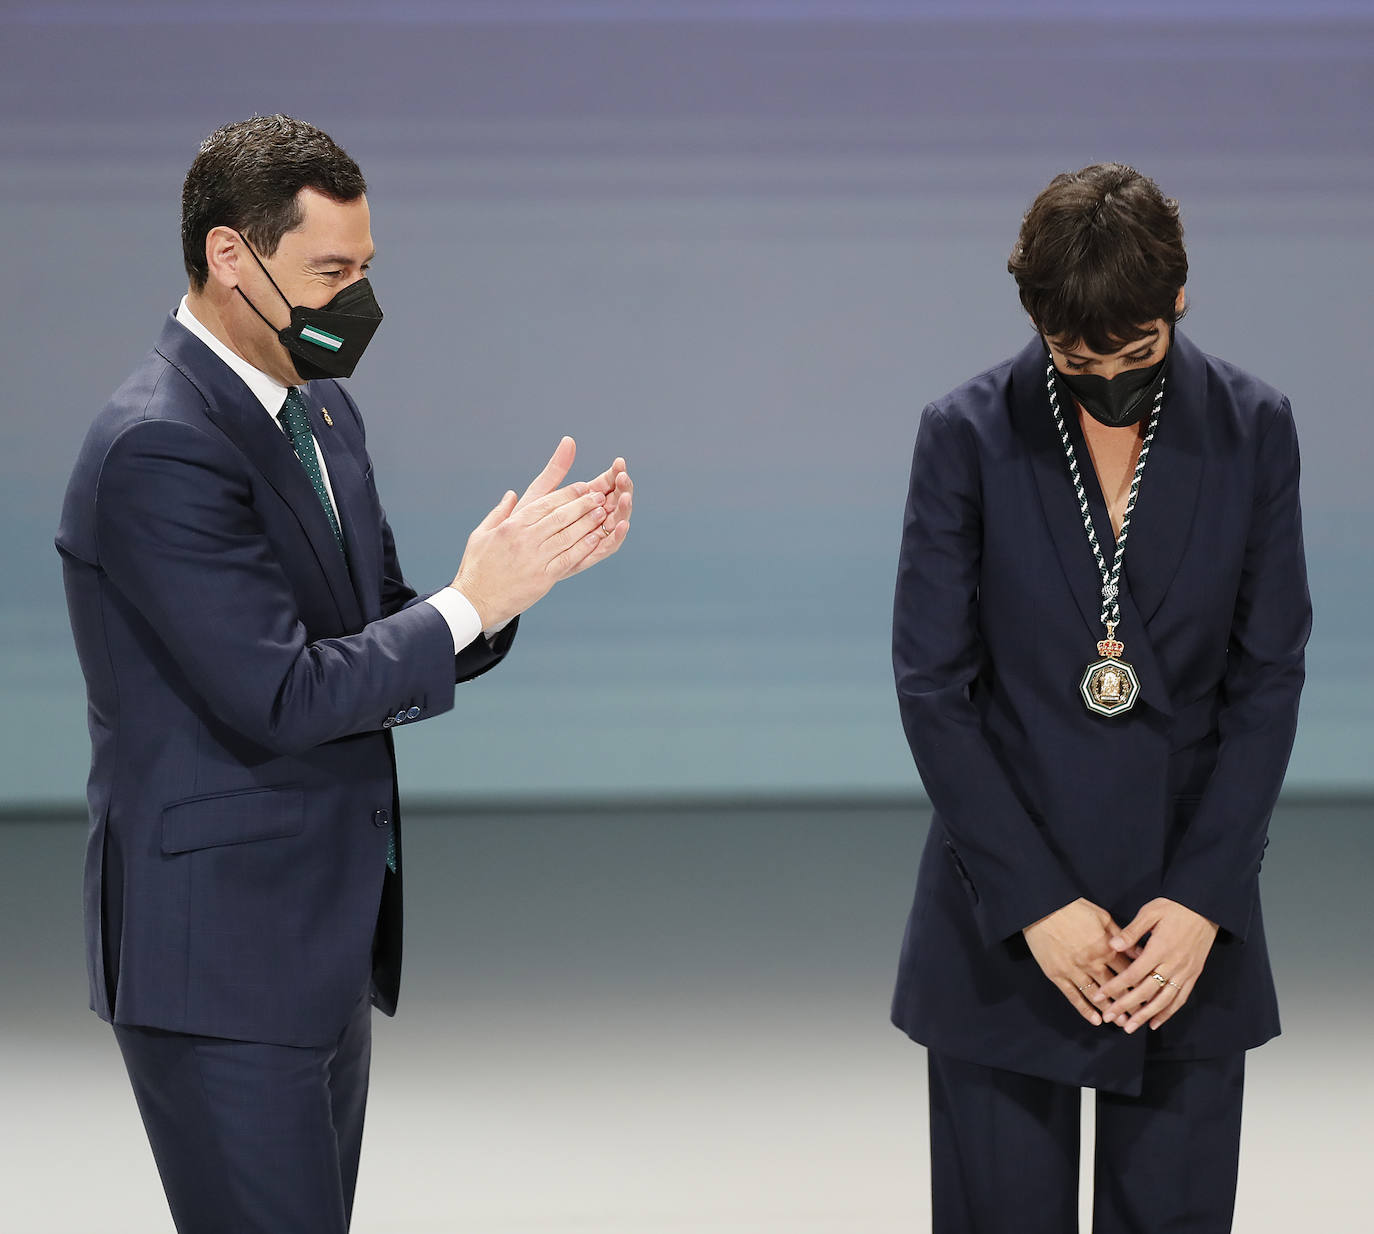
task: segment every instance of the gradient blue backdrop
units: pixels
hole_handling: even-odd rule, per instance
[[[1369,3],[865,3],[611,2],[186,4],[182,2],[6,3],[0,45],[0,259],[8,306],[0,339],[2,556],[0,794],[16,806],[75,802],[87,762],[82,696],[51,541],[67,471],[87,421],[145,348],[184,289],[177,233],[179,182],[206,131],[254,112],[291,111],[330,130],[368,174],[379,257],[373,280],[388,318],[352,385],[368,420],[379,479],[412,581],[434,589],[452,577],[467,531],[507,487],[523,484],[566,430],[579,439],[586,474],[625,453],[640,487],[634,536],[615,562],[560,589],[533,613],[503,671],[461,691],[457,712],[404,734],[401,771],[412,798],[914,792],[917,784],[898,726],[888,663],[890,595],[911,442],[922,404],[1019,347],[1028,331],[1004,263],[1023,209],[1053,173],[1105,158],[1133,162],[1181,200],[1191,259],[1189,331],[1198,343],[1283,387],[1298,414],[1317,629],[1291,788],[1371,788],[1368,619],[1374,596],[1369,468],[1374,452],[1368,353],[1374,250],[1371,23]]]

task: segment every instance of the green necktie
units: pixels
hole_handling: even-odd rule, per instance
[[[297,389],[289,388],[280,416],[281,422],[313,489],[325,512],[332,532],[341,552],[346,554],[341,528],[320,468],[313,435],[310,428],[307,409]]]
[[[327,516],[331,530],[341,552],[346,554],[341,528],[320,468],[313,435],[308,422],[308,410],[295,387],[289,389],[279,417],[287,435]],[[395,822],[388,824],[387,868],[394,873],[396,869]]]

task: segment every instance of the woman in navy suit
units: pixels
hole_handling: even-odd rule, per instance
[[[1234,1203],[1245,1052],[1280,1031],[1258,897],[1259,865],[1295,731],[1310,613],[1301,535],[1297,441],[1287,398],[1257,379],[1200,351],[1178,330],[1188,266],[1176,204],[1133,168],[1101,164],[1055,178],[1030,207],[1008,265],[1037,334],[1021,352],[925,408],[917,436],[895,601],[894,666],[904,729],[934,810],[902,953],[892,1019],[928,1050],[935,1234],[1060,1234],[1077,1228],[1079,1089],[1097,1090],[1094,1234],[1229,1231]]]

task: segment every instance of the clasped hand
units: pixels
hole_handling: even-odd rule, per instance
[[[634,487],[621,457],[595,479],[558,488],[574,462],[576,447],[572,438],[564,436],[545,468],[520,497],[509,490],[471,534],[453,584],[473,605],[485,629],[497,628],[533,605],[559,581],[591,567],[617,551],[628,533]]]
[[[1187,1003],[1217,934],[1217,925],[1176,901],[1158,897],[1143,906],[1129,925],[1119,928],[1105,910],[1082,897],[1025,928],[1023,934],[1038,965],[1085,1020],[1094,1025],[1113,1022],[1131,1034],[1146,1023],[1156,1030]]]

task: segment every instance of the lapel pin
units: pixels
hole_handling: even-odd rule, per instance
[[[333,427],[333,421],[327,408],[322,407],[321,410],[323,419],[326,425],[331,428]]]

